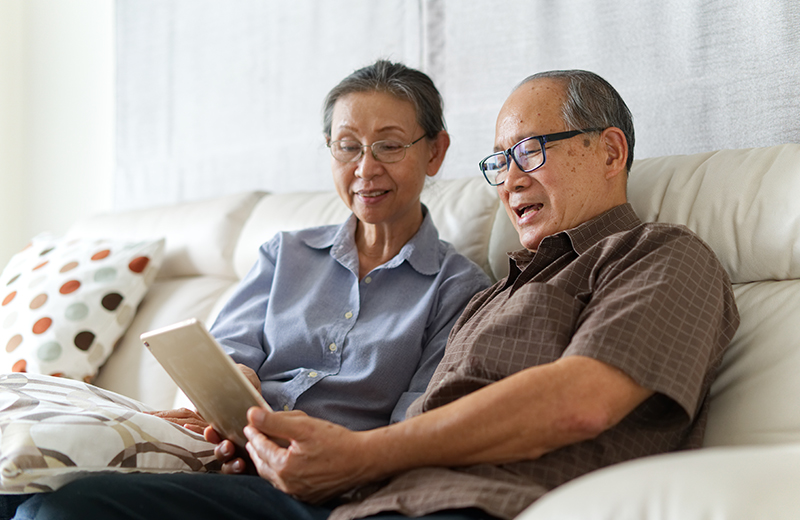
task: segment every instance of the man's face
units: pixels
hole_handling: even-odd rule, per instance
[[[598,134],[582,134],[546,145],[546,163],[532,173],[523,173],[512,160],[506,181],[497,188],[500,197],[524,247],[532,251],[537,250],[543,238],[574,227],[600,214],[609,209],[603,166],[606,160],[602,152]],[[563,82],[552,79],[540,79],[523,84],[507,99],[498,116],[496,127],[495,151],[506,150],[524,138],[576,129],[566,127],[561,114],[562,105],[565,99]]]

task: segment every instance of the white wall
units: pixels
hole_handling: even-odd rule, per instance
[[[109,210],[112,206],[114,155],[114,88],[115,83],[114,50],[114,2],[110,0],[3,0],[0,4],[0,265],[4,266],[12,254],[23,247],[32,236],[43,231],[62,233],[77,219],[88,214]]]
[[[439,178],[478,176],[477,162],[492,150],[496,115],[511,88],[530,73],[557,68],[582,68],[598,72],[617,88],[634,113],[637,136],[635,158],[800,142],[800,3],[796,0],[666,0],[634,3],[628,0],[306,0],[281,1],[247,0],[117,0],[117,149],[115,207],[121,209],[190,200],[251,189],[280,192],[331,188],[330,158],[320,132],[320,107],[326,92],[353,69],[385,56],[430,73],[443,95],[451,145]]]

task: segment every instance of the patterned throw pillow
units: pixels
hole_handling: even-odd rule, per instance
[[[13,257],[0,277],[0,372],[26,372],[60,376],[87,381],[94,377],[132,321],[137,307],[155,277],[163,257],[164,241],[129,242],[110,240],[57,239],[49,235],[39,235],[25,249]]]
[[[32,493],[54,490],[88,473],[103,472],[142,472],[159,473],[199,471],[217,471],[220,466],[213,453],[214,445],[205,441],[203,437],[177,425],[144,412],[150,410],[144,404],[88,384],[63,378],[31,374],[13,373],[0,375],[0,493]]]

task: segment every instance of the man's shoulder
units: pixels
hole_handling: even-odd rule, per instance
[[[680,265],[701,271],[716,271],[723,277],[727,276],[721,263],[711,247],[691,229],[683,225],[660,222],[643,222],[633,228],[610,235],[600,244],[601,248],[611,252],[611,256],[626,263],[634,264],[646,259],[649,264]],[[704,265],[704,268],[694,267]]]

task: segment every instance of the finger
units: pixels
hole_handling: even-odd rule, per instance
[[[235,446],[230,440],[223,440],[216,446],[214,451],[217,459],[221,462],[225,463],[231,461],[235,456],[236,451]]]
[[[220,444],[224,440],[220,434],[209,424],[204,430],[203,434],[206,441],[216,444]]]
[[[225,474],[230,474],[232,475],[245,473],[247,467],[245,461],[241,458],[237,458],[224,463],[221,467],[221,472]]]

